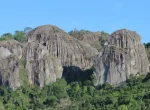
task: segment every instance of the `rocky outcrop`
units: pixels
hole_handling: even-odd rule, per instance
[[[91,68],[91,67],[93,64],[93,57],[98,54],[98,52],[95,48],[91,47],[88,43],[83,42],[72,37],[66,33],[62,30],[55,26],[47,25],[42,26],[38,27],[32,31],[28,34],[28,42],[37,42],[41,44],[46,47],[50,55],[51,55],[60,59],[63,66],[68,67],[72,66],[81,68],[82,69],[86,69]]]
[[[31,43],[27,43],[23,45],[18,42],[14,40],[9,40],[11,41],[1,41],[0,44],[0,84],[4,85],[9,88],[15,89],[24,84],[28,84],[27,83],[40,86],[41,87],[51,82],[55,82],[57,78],[61,78],[63,70],[60,60],[59,60],[55,57],[49,54],[48,49],[47,51],[46,47],[41,44],[33,42]]]
[[[0,81],[2,85],[6,85],[8,87],[15,89],[24,84],[30,84],[37,85],[41,87],[42,87],[47,84],[53,82],[55,82],[57,78],[61,78],[62,77],[63,67],[74,67],[74,69],[80,68],[81,69],[86,69],[90,68],[93,64],[93,59],[92,59],[98,52],[97,50],[93,48],[88,44],[72,37],[66,33],[62,30],[55,26],[49,25],[44,25],[46,26],[41,26],[34,29],[29,33],[27,34],[28,40],[28,41],[20,44],[20,43],[14,40],[5,41],[1,41],[0,44]]]
[[[0,57],[0,84],[4,85],[9,88],[9,87],[15,89],[20,86],[19,68],[19,60],[22,56],[22,45],[16,41],[15,40],[11,40],[9,41],[0,41],[0,54],[1,52]]]
[[[94,32],[92,33],[84,34],[83,37],[82,41],[87,43],[91,45],[91,46],[99,51],[100,51],[102,47],[101,46],[100,40],[101,36],[101,33],[99,32]]]
[[[22,56],[22,48],[23,46],[18,42],[14,40],[11,40],[7,41],[0,41],[0,51],[1,55],[0,53],[0,59],[3,59],[9,56],[17,56],[19,58],[23,57]]]
[[[129,78],[131,74],[135,75],[139,74],[139,75],[143,74],[147,74],[147,73],[149,70],[149,65],[147,56],[145,50],[144,46],[140,43],[141,39],[139,35],[136,32],[127,30],[126,29],[122,29],[122,30],[115,31],[115,32],[111,34],[104,46],[103,50],[99,55],[95,57],[94,62],[95,71],[97,80],[96,85],[105,83],[106,82],[111,83],[109,84],[115,85],[120,84],[120,83],[125,81]]]
[[[91,45],[89,46],[91,46],[96,49],[100,52],[101,51],[103,47],[105,42],[109,36],[109,34],[103,31],[99,32],[101,31],[96,32],[86,31],[88,30],[83,30],[77,31],[79,30],[73,30],[75,31],[70,31],[69,34],[75,38],[79,40],[87,43]]]
[[[78,31],[70,31],[69,34],[75,38],[79,40],[87,43],[91,45],[89,46],[93,46],[91,47],[98,49],[96,50],[100,51],[102,47],[101,46],[100,40],[101,36],[101,32],[93,32],[85,30],[82,30]]]
[[[41,87],[42,87],[47,84],[51,82],[55,82],[57,78],[61,78],[63,70],[60,60],[59,60],[55,57],[49,54],[48,49],[47,51],[46,47],[41,44],[34,42],[30,42],[25,45],[24,52],[24,58],[26,61],[26,68],[28,76],[29,82],[31,84],[37,85]]]
[[[80,76],[80,72],[86,74],[85,76],[92,75],[90,69],[93,65],[93,58],[94,60],[94,70],[97,76],[97,81],[96,85],[101,84],[107,82],[113,85],[119,84],[129,78],[132,73],[133,75],[140,74],[146,74],[149,70],[148,63],[148,59],[145,50],[144,46],[140,42],[140,36],[135,32],[130,31],[125,29],[119,30],[111,34],[111,35],[107,40],[101,53],[98,55],[98,47],[103,46],[100,44],[105,41],[105,37],[109,34],[97,32],[95,33],[90,32],[83,34],[81,38],[71,36],[62,30],[55,26],[49,25],[43,25],[45,26],[40,26],[34,29],[27,34],[28,42],[20,43],[14,40],[0,41],[0,84],[4,85],[9,88],[9,87],[15,89],[24,84],[28,83],[33,85],[37,85],[42,87],[51,82],[55,82],[57,78],[61,78],[64,71],[65,75],[70,75],[72,69],[74,74],[78,72],[76,76]],[[103,37],[102,42],[98,41]],[[72,74],[71,78],[75,79]],[[89,73],[85,72],[89,69]],[[81,76],[85,77],[83,74]]]

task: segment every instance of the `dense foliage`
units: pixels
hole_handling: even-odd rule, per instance
[[[75,28],[75,29],[68,32],[68,34],[80,40],[82,40],[84,35],[92,33],[91,31],[87,30],[85,30],[81,29],[83,30],[79,30]]]
[[[21,73],[23,84],[24,86],[21,87],[16,90],[15,91],[1,85],[0,88],[0,110],[5,110],[3,109],[10,110],[150,110],[150,73],[149,73],[145,76],[139,76],[133,77],[133,76],[128,80],[122,86],[118,87],[113,87],[107,83],[101,86],[95,87],[93,83],[95,79],[90,70],[86,71],[81,74],[81,71],[80,73],[76,73],[72,72],[66,75],[65,79],[58,79],[57,82],[48,85],[42,88],[38,87],[39,86],[34,86],[27,84],[27,79],[25,79],[26,77],[24,73],[23,67],[20,67],[22,74]],[[15,34],[8,33],[4,34],[0,37],[0,41],[6,40],[10,40],[14,39],[20,42],[22,42],[26,40],[26,33],[27,33],[32,29],[28,27],[23,31],[15,31]],[[101,45],[103,46],[109,34],[102,31],[102,36],[100,40]],[[76,30],[74,31],[70,31],[69,35],[78,33],[80,35],[87,33],[91,33],[90,31],[82,30],[80,31]],[[144,44],[150,61],[150,43],[146,43],[148,44]],[[21,62],[25,68],[25,63],[23,59]],[[87,76],[85,76],[85,73],[88,73]]]
[[[66,79],[61,79],[57,80],[57,82],[50,84],[42,88],[41,88],[34,86],[24,86],[19,88],[15,91],[9,89],[8,91],[4,86],[0,86],[0,109],[3,110],[4,108],[7,110],[29,110],[27,109],[36,110],[41,110],[39,109],[46,110],[150,110],[150,73],[145,77],[146,76],[134,77],[132,75],[131,79],[127,80],[127,82],[120,87],[113,87],[108,84],[107,83],[103,85],[98,87],[94,87],[92,82],[91,80],[87,80],[82,82],[72,82],[68,84],[65,80]]]
[[[14,34],[8,33],[6,33],[0,36],[0,41],[13,40],[13,39],[19,41],[19,42],[23,42],[27,40],[26,34],[32,30],[32,28],[28,27],[27,27],[22,31],[17,31],[19,30],[15,31],[15,33]]]
[[[10,33],[6,33],[4,34],[0,37],[0,41],[9,40],[13,39],[13,35]]]
[[[102,48],[103,47],[105,43],[109,36],[109,34],[103,31],[101,32],[101,36],[99,40],[101,44]]]
[[[150,42],[146,43],[144,43],[145,48],[148,56],[149,62],[150,60]]]
[[[110,35],[107,33],[103,31],[99,32],[100,31],[96,32],[100,34],[97,34],[97,36],[99,40],[98,39],[99,43],[100,44],[94,44],[95,46],[93,47],[98,48],[96,49],[100,52],[102,49],[107,39]],[[80,30],[75,29],[70,31],[69,30],[68,34],[80,40],[83,40],[85,34],[86,35],[90,35],[90,36],[94,33],[88,30],[82,30],[84,29]]]

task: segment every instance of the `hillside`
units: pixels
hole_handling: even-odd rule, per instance
[[[67,83],[64,79],[60,79],[55,82],[56,83],[50,84],[49,84],[43,88],[42,89],[36,86],[23,86],[19,88],[15,91],[11,90],[7,90],[4,86],[0,86],[0,110],[4,110],[4,106],[6,110],[28,110],[28,109],[32,110],[36,110],[40,109],[45,110],[95,110],[149,110],[150,108],[150,72],[147,76],[133,77],[131,76],[129,80],[120,87],[113,87],[107,83],[101,86],[99,86],[95,88],[92,83],[92,78],[91,80],[87,80],[83,82],[74,82],[67,84]]]
[[[29,110],[27,109],[36,110],[40,109],[45,110],[96,110],[108,110],[112,109],[117,110],[138,110],[136,109],[146,110],[150,110],[149,99],[149,86],[150,81],[149,64],[150,56],[149,52],[150,48],[149,43],[145,44],[141,44],[141,37],[137,32],[125,29],[117,30],[109,35],[109,34],[103,31],[93,32],[86,30],[73,30],[67,33],[58,27],[53,25],[43,25],[32,29],[28,27],[23,31],[15,31],[15,34],[7,33],[3,34],[0,38],[0,105],[0,109],[13,110]]]

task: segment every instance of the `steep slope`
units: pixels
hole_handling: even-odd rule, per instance
[[[115,32],[111,34],[104,47],[102,52],[95,58],[94,62],[95,72],[97,76],[97,81],[96,85],[98,84],[102,84],[106,82],[107,82],[113,85],[116,85],[120,83],[125,81],[129,78],[131,74],[135,75],[140,74],[147,74],[147,73],[149,70],[149,65],[147,56],[145,50],[144,46],[140,43],[141,39],[139,35],[136,32],[127,30],[126,29],[122,29],[122,30],[115,31]]]
[[[90,46],[90,45],[84,42],[78,40],[70,36],[62,30],[55,26],[50,25],[46,25],[44,26],[40,26],[34,29],[30,32],[28,33],[27,38],[28,36],[28,41],[23,43],[19,43],[19,42],[14,40],[2,41],[0,43],[0,53],[1,51],[0,58],[0,84],[4,85],[11,88],[15,89],[22,85],[27,84],[37,85],[41,87],[51,82],[55,82],[57,78],[61,78],[62,77],[63,69],[62,67],[66,68],[69,67],[68,70],[72,69],[76,71],[76,70],[81,69],[83,70],[91,68],[93,64],[93,57],[98,54],[98,51]]]
[[[149,61],[150,63],[150,42],[149,42],[145,44],[144,42],[144,44],[146,51]]]
[[[99,32],[100,31],[96,32],[93,32],[85,30],[79,30],[81,31],[75,30],[74,31],[70,31],[69,34],[75,38],[79,40],[87,43],[91,45],[90,46],[94,47],[95,48],[100,52],[102,50],[103,46],[104,43],[109,36],[109,34],[104,32],[105,31]]]
[[[15,89],[21,85],[19,75],[19,60],[22,56],[22,48],[21,44],[14,40],[9,40],[11,41],[0,41],[0,54],[1,52],[0,57],[0,84],[1,84],[9,88],[10,87],[14,89]]]
[[[55,82],[57,78],[61,78],[63,70],[61,63],[57,58],[53,57],[50,56],[48,51],[47,51],[46,47],[40,44],[36,43],[27,43],[23,45],[18,42],[14,40],[10,40],[8,41],[1,41],[0,44],[0,84],[10,88],[15,89],[22,85],[26,84],[30,84],[37,85],[41,87],[51,82]]]
[[[88,43],[83,42],[72,37],[66,33],[62,30],[55,26],[49,25],[43,25],[45,26],[40,26],[36,28],[28,34],[28,42],[37,42],[41,44],[46,47],[49,52],[49,54],[60,59],[63,66],[66,67],[78,67],[81,69],[86,69],[90,68],[93,64],[93,57],[98,54],[98,52],[95,48],[91,47]]]
[[[33,42],[31,44],[31,42],[24,45],[24,58],[26,61],[26,68],[29,81],[30,84],[39,85],[37,86],[43,87],[45,85],[50,83],[51,82],[55,82],[57,78],[61,78],[63,70],[60,60],[57,59],[57,58],[50,55],[49,54],[47,50],[43,45]]]

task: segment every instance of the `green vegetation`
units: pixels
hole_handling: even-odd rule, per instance
[[[101,32],[101,36],[99,40],[101,44],[102,48],[103,47],[106,41],[109,36],[109,34],[103,31]]]
[[[23,42],[27,40],[26,34],[32,30],[32,28],[28,27],[27,27],[23,30],[25,31],[15,31],[15,34],[7,33],[4,34],[0,36],[0,41],[13,40],[13,39],[19,41],[19,42]]]
[[[0,41],[8,40],[12,40],[13,39],[13,35],[10,33],[6,33],[4,34],[0,37]]]
[[[36,86],[32,87],[33,86],[23,86],[19,88],[15,91],[11,90],[12,89],[8,90],[4,87],[0,85],[0,108],[3,110],[4,108],[7,110],[29,110],[27,109],[36,110],[149,110],[150,108],[150,74],[149,72],[147,76],[139,76],[133,77],[133,76],[124,84],[120,87],[113,87],[107,83],[103,85],[98,87],[94,87],[92,81],[92,80],[88,80],[79,82],[71,82],[67,84],[67,82],[63,79],[58,79],[57,82],[48,85],[42,88],[40,88]],[[93,76],[92,75],[93,80],[94,80]]]
[[[92,34],[92,32],[88,30],[82,30],[84,29],[80,30],[77,30],[75,27],[75,29],[68,32],[68,34],[80,40],[83,40],[84,35],[91,34]],[[106,41],[109,36],[109,34],[103,31],[100,32],[102,33],[98,36],[97,36],[99,39],[99,44],[95,44],[95,46],[99,52],[100,52],[104,45]]]
[[[82,30],[84,29],[80,30],[77,30],[75,27],[75,29],[68,32],[68,34],[80,40],[84,39],[83,38],[83,35],[90,34],[88,33],[92,33],[92,32],[88,30]]]
[[[16,40],[20,42],[26,41],[27,39],[27,38],[23,31],[15,31],[14,38]]]
[[[97,48],[99,52],[101,51],[104,46],[104,45],[106,41],[109,36],[109,34],[103,31],[102,30],[101,35],[99,38],[100,46]]]
[[[0,110],[57,110],[150,110],[150,72],[145,76],[132,76],[122,85],[118,87],[112,87],[110,84],[106,83],[100,86],[95,87],[93,84],[95,81],[94,75],[91,75],[92,71],[91,70],[87,70],[81,73],[82,72],[71,71],[72,74],[66,74],[66,79],[59,79],[54,83],[49,84],[42,88],[28,84],[28,80],[25,68],[26,64],[26,59],[20,59],[19,64],[20,77],[22,86],[16,90],[9,89],[1,85],[0,88]],[[10,33],[3,34],[0,38],[0,41],[9,40],[15,39],[20,42],[26,41],[26,34],[32,29],[28,27],[21,31],[15,31],[14,35]],[[99,40],[102,47],[103,47],[106,40],[109,36],[109,34],[102,31],[101,36]],[[86,33],[91,33],[90,31],[84,30],[79,31],[75,29],[76,30],[68,32],[71,35],[76,34],[77,36],[81,36]],[[150,43],[146,43],[148,44],[144,44],[150,61]],[[10,57],[15,57],[15,55],[11,53]],[[57,32],[58,30],[54,28],[54,32]],[[113,49],[116,49],[116,47],[112,46]],[[48,56],[51,57],[53,56]]]
[[[150,62],[150,42],[148,43],[144,43],[144,44],[147,54],[149,60]]]
[[[26,60],[22,58],[21,60],[20,58],[19,65],[19,72],[20,76],[19,74],[20,77],[21,85],[27,86],[28,84],[28,79],[27,72],[25,68],[26,64]]]

